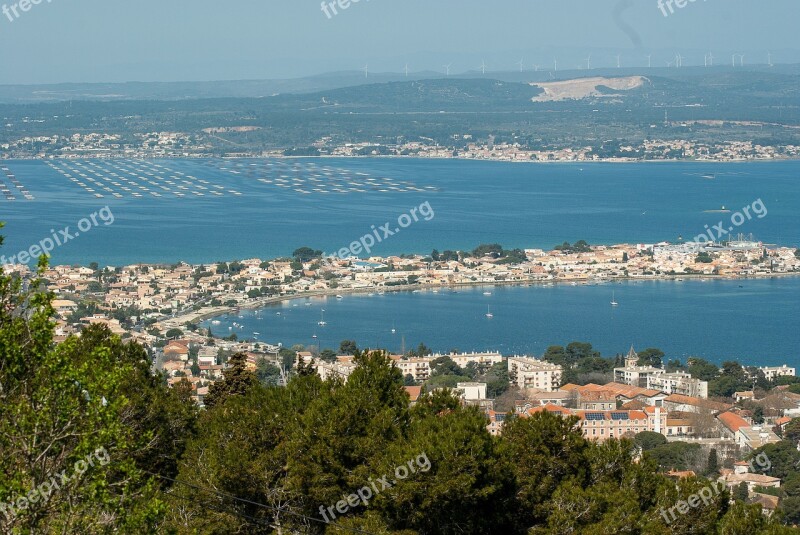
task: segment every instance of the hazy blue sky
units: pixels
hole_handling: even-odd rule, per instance
[[[411,70],[443,70],[443,64],[452,62],[453,73],[474,69],[485,59],[490,70],[510,70],[523,57],[528,70],[536,63],[551,65],[555,55],[564,69],[577,67],[591,51],[593,66],[610,65],[618,52],[624,65],[642,65],[645,53],[654,53],[653,61],[662,65],[679,51],[688,55],[683,64],[702,64],[704,51],[713,50],[719,61],[730,62],[731,51],[744,52],[747,62],[765,62],[768,49],[776,62],[800,62],[797,24],[800,19],[800,0],[697,0],[665,17],[654,0],[362,0],[329,19],[321,10],[320,0],[55,0],[44,0],[12,21],[0,11],[0,83],[205,80],[290,77],[339,70],[359,69],[369,62],[371,71],[401,71],[407,61]],[[0,8],[16,4],[20,0],[0,0]],[[622,12],[615,19],[615,7]]]

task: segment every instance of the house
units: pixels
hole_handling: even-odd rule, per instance
[[[785,417],[778,418],[775,422],[776,427],[778,427],[782,433],[785,431],[786,427],[793,419],[793,418],[787,416],[783,416]]]
[[[173,360],[177,360],[188,361],[189,353],[189,343],[185,341],[172,340],[164,347],[163,352],[166,359]]]
[[[77,310],[78,307],[76,303],[70,300],[63,300],[57,299],[52,301],[52,305],[58,315],[65,316]]]
[[[690,413],[673,412],[668,414],[666,422],[666,437],[679,437],[692,435],[694,431],[693,427],[693,423],[691,418],[692,414]]]
[[[614,392],[607,390],[598,390],[594,391],[578,391],[577,407],[579,410],[600,411],[612,410],[617,408],[617,401]]]
[[[721,470],[722,474],[719,480],[724,482],[731,491],[742,483],[746,483],[748,487],[749,492],[753,492],[756,487],[777,488],[781,487],[781,480],[775,477],[754,473],[738,473],[728,470]]]
[[[421,394],[422,387],[418,386],[405,386],[404,389],[408,393],[410,400],[410,405],[413,406],[416,404]]]
[[[767,516],[771,516],[779,506],[780,502],[780,497],[754,492],[750,496],[750,502],[754,504],[762,505],[762,512]]]
[[[780,438],[773,432],[765,428],[758,426],[751,426],[750,422],[738,415],[732,412],[723,412],[716,417],[722,424],[726,437],[733,439],[741,447],[747,450],[751,450],[756,449],[768,444],[779,442]]]
[[[734,407],[732,405],[713,401],[696,397],[677,394],[671,394],[664,399],[664,407],[670,411],[693,412],[701,412],[706,411],[714,413],[719,413],[727,411]]]
[[[792,367],[788,367],[785,363],[783,366],[777,367],[759,367],[758,369],[763,372],[765,377],[769,380],[773,380],[781,376],[789,376],[793,377],[796,376],[796,369]]]
[[[549,404],[561,406],[568,406],[570,401],[576,398],[569,392],[563,391],[545,392],[541,392],[533,390],[525,390],[525,400],[518,401],[523,405],[527,404],[529,408],[546,405]]]
[[[204,346],[199,349],[197,360],[198,365],[202,367],[207,366],[213,366],[217,364],[218,352],[218,348],[211,346]]]
[[[455,389],[462,399],[466,401],[473,401],[486,400],[487,384],[485,383],[470,382],[466,383],[457,383],[456,389]]]
[[[498,412],[492,410],[488,410],[487,415],[490,423],[486,427],[487,431],[493,436],[499,436],[502,432],[502,428],[504,424],[506,417],[506,413]]]

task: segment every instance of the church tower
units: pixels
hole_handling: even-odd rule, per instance
[[[633,345],[632,345],[625,359],[625,368],[633,368],[637,366],[639,358],[637,353],[635,351]]]

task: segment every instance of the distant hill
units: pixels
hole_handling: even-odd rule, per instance
[[[436,72],[398,73],[369,73],[368,78],[363,71],[336,72],[295,79],[173,82],[137,82],[98,84],[4,85],[0,85],[0,104],[23,104],[81,100],[104,101],[129,100],[171,100],[217,98],[255,98],[272,96],[280,94],[302,94],[372,84],[442,79],[457,80],[473,79],[523,83],[565,80],[590,76],[613,77],[636,76],[657,76],[679,80],[701,76],[714,78],[726,75],[737,76],[742,73],[784,75],[800,75],[800,64],[772,66],[755,66],[735,69],[728,66],[708,68],[699,67],[673,68],[636,68],[550,71],[546,70],[521,72],[490,72],[485,75],[475,71],[448,77]]]
[[[264,150],[306,148],[323,140],[329,147],[349,143],[386,144],[421,140],[456,149],[470,139],[487,143],[508,142],[535,149],[559,147],[606,147],[604,154],[617,154],[624,144],[638,144],[648,139],[677,139],[701,142],[742,141],[769,146],[800,145],[800,68],[786,67],[781,69],[753,68],[613,69],[560,73],[561,81],[548,73],[506,73],[499,76],[462,76],[398,79],[396,75],[370,75],[369,83],[356,82],[354,72],[286,82],[284,87],[298,91],[256,96],[201,97],[226,92],[241,94],[278,87],[279,82],[217,82],[210,84],[123,84],[124,89],[135,89],[123,96],[119,86],[90,86],[72,93],[86,99],[18,104],[0,104],[0,113],[7,126],[0,130],[0,145],[28,137],[110,132],[130,140],[134,134],[166,131],[193,134],[216,155],[233,149],[256,154]],[[32,144],[22,156],[57,147]],[[157,94],[174,98],[131,98],[132,94]],[[194,96],[177,98],[181,87]],[[0,94],[9,95],[9,87],[0,88]],[[97,99],[89,101],[88,87]]]

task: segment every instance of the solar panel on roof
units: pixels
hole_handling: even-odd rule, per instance
[[[629,419],[629,417],[628,413],[622,412],[615,412],[611,413],[612,420],[625,420]]]
[[[604,414],[602,413],[586,413],[585,416],[587,420],[593,420],[597,421],[604,420]]]

